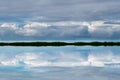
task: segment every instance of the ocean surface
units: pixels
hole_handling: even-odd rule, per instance
[[[120,78],[120,47],[118,46],[106,46],[108,47],[101,46],[97,47],[89,46],[70,46],[50,47],[26,47],[2,46],[4,47],[0,47],[0,80],[119,80]]]

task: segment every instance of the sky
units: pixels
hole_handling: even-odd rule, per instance
[[[58,0],[19,0],[21,1],[13,0],[0,0],[0,41],[12,41],[41,40],[120,40],[120,14],[120,8],[119,10],[120,4],[120,0]]]

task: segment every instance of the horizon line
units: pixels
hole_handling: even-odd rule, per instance
[[[0,42],[0,46],[39,46],[37,47],[42,46],[120,46],[120,42],[108,42],[106,41],[102,42],[98,41],[84,42],[77,42],[79,41],[75,42],[65,42],[59,41],[57,42]]]

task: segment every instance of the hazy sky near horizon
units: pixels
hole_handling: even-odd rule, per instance
[[[0,0],[0,39],[1,41],[10,40],[56,40],[74,40],[87,39],[92,40],[97,39],[106,40],[120,40],[120,8],[119,10],[120,4],[120,0],[18,0]]]

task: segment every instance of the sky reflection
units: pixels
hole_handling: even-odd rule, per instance
[[[0,76],[3,76],[1,77],[0,78],[2,80],[6,80],[10,79],[15,80],[27,80],[25,79],[34,80],[40,80],[38,79],[47,80],[79,80],[77,79],[86,80],[116,80],[119,78],[120,72],[120,56],[119,51],[120,53],[120,48],[118,47],[94,47],[89,46],[83,47],[79,47],[67,46],[65,47],[0,47]]]

